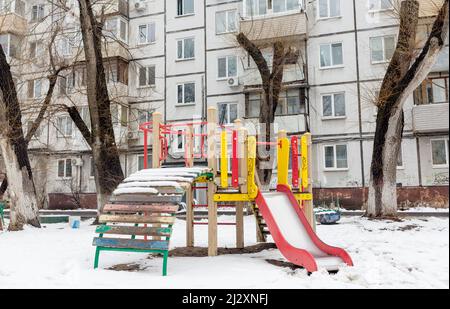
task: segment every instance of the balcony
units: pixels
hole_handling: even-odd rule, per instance
[[[25,35],[27,31],[27,20],[23,17],[14,13],[7,13],[5,14],[0,14],[0,33],[10,33],[15,34],[21,36]]]
[[[125,43],[117,41],[105,41],[107,42],[102,42],[102,55],[104,59],[119,58],[125,60],[129,60],[130,56],[130,54],[127,48]],[[77,61],[81,62],[85,61],[85,55],[84,51],[81,51],[77,57]]]
[[[99,15],[103,12],[103,14],[108,15],[121,15],[125,17],[128,17],[128,1],[126,0],[107,0],[105,1],[101,1],[94,6],[95,13]]]
[[[431,104],[415,105],[412,110],[413,116],[413,131],[416,133],[446,132],[450,131],[449,130],[449,103],[434,103],[436,104]]]
[[[279,40],[288,41],[301,38],[302,37],[306,37],[307,31],[307,18],[305,12],[299,10],[292,13],[275,14],[271,14],[253,17],[248,17],[240,21],[240,31],[247,35],[250,40],[261,44],[271,42],[275,39]]]

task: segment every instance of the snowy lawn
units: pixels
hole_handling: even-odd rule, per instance
[[[169,276],[161,277],[162,258],[147,259],[147,254],[113,252],[102,252],[98,271],[93,269],[94,248],[91,244],[95,232],[89,221],[83,222],[80,229],[71,229],[65,224],[49,224],[41,229],[28,228],[20,232],[0,232],[0,288],[190,288],[444,288],[449,289],[449,218],[427,218],[407,219],[403,222],[379,222],[357,217],[344,217],[338,225],[318,226],[319,237],[329,244],[343,247],[349,252],[355,263],[355,267],[344,267],[336,274],[319,271],[309,276],[305,270],[279,267],[268,263],[266,259],[285,260],[276,248],[253,254],[226,255],[215,257],[169,257]],[[177,220],[170,247],[179,247],[185,245],[185,221]],[[222,226],[219,230],[219,246],[234,246],[234,226]],[[245,218],[246,245],[256,244],[254,219],[250,216]],[[143,270],[134,272],[107,270],[111,266],[122,263],[138,263]],[[207,226],[196,226],[196,246],[207,246]],[[234,217],[221,217],[219,221],[232,221]]]

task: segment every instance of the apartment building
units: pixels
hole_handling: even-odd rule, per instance
[[[221,123],[228,124],[239,118],[251,126],[258,122],[261,80],[255,64],[237,42],[235,37],[239,30],[260,47],[269,65],[272,57],[271,43],[279,39],[296,50],[296,56],[286,60],[282,94],[275,123],[276,129],[285,129],[291,134],[299,134],[309,131],[313,134],[313,176],[316,204],[337,204],[346,207],[359,207],[364,203],[368,182],[376,114],[375,98],[395,45],[398,28],[395,5],[387,0],[105,0],[95,2],[96,10],[105,5],[104,43],[103,50],[110,94],[113,104],[112,113],[124,171],[127,175],[143,168],[143,137],[138,130],[138,124],[149,121],[153,111],[161,111],[165,122],[181,122],[194,119],[205,119],[208,106],[218,106]],[[63,1],[67,9],[63,10],[54,1],[36,0],[0,0],[0,41],[12,64],[21,101],[29,106],[24,113],[25,126],[32,120],[46,91],[48,70],[47,43],[56,25],[64,25],[56,37],[55,50],[59,58],[73,65],[58,82],[54,104],[76,104],[87,122],[88,116],[85,92],[82,45],[77,17],[77,0]],[[449,77],[447,40],[445,49],[429,76],[404,106],[405,120],[404,137],[398,163],[399,202],[403,205],[425,205],[448,208],[449,145],[448,132]],[[50,208],[67,207],[75,200],[86,206],[96,202],[90,150],[68,116],[61,109],[52,109],[51,115],[42,125],[30,145],[35,172],[40,180],[38,185]],[[421,0],[418,46],[423,42],[441,2]],[[170,140],[169,163],[181,162],[184,151],[184,142],[180,135]]]

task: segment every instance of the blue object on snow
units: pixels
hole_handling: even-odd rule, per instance
[[[340,220],[340,218],[341,216],[339,211],[328,210],[326,211],[318,211],[315,213],[316,219],[316,221],[320,223],[321,224],[331,224],[335,223]]]

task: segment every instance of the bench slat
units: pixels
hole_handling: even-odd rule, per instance
[[[93,245],[95,246],[113,248],[131,249],[162,250],[168,250],[169,246],[169,241],[150,241],[134,239],[107,238],[102,238],[96,237],[93,241]]]
[[[101,225],[96,228],[96,233],[104,234],[127,235],[134,235],[145,236],[143,235],[152,236],[170,236],[173,229],[166,227],[145,227],[123,226],[113,226]]]
[[[168,196],[160,195],[155,195],[133,194],[127,194],[129,195],[124,195],[112,196],[110,200],[111,202],[119,204],[120,203],[130,202],[141,203],[180,203],[182,199],[182,195],[166,195]]]
[[[115,222],[120,223],[154,223],[169,224],[173,224],[176,218],[172,216],[151,216],[131,215],[99,215],[99,223]]]
[[[131,205],[123,204],[106,204],[103,209],[103,212],[141,212],[164,213],[174,213],[178,210],[179,206],[171,204],[159,204],[161,205],[155,204],[150,205],[142,204]]]

